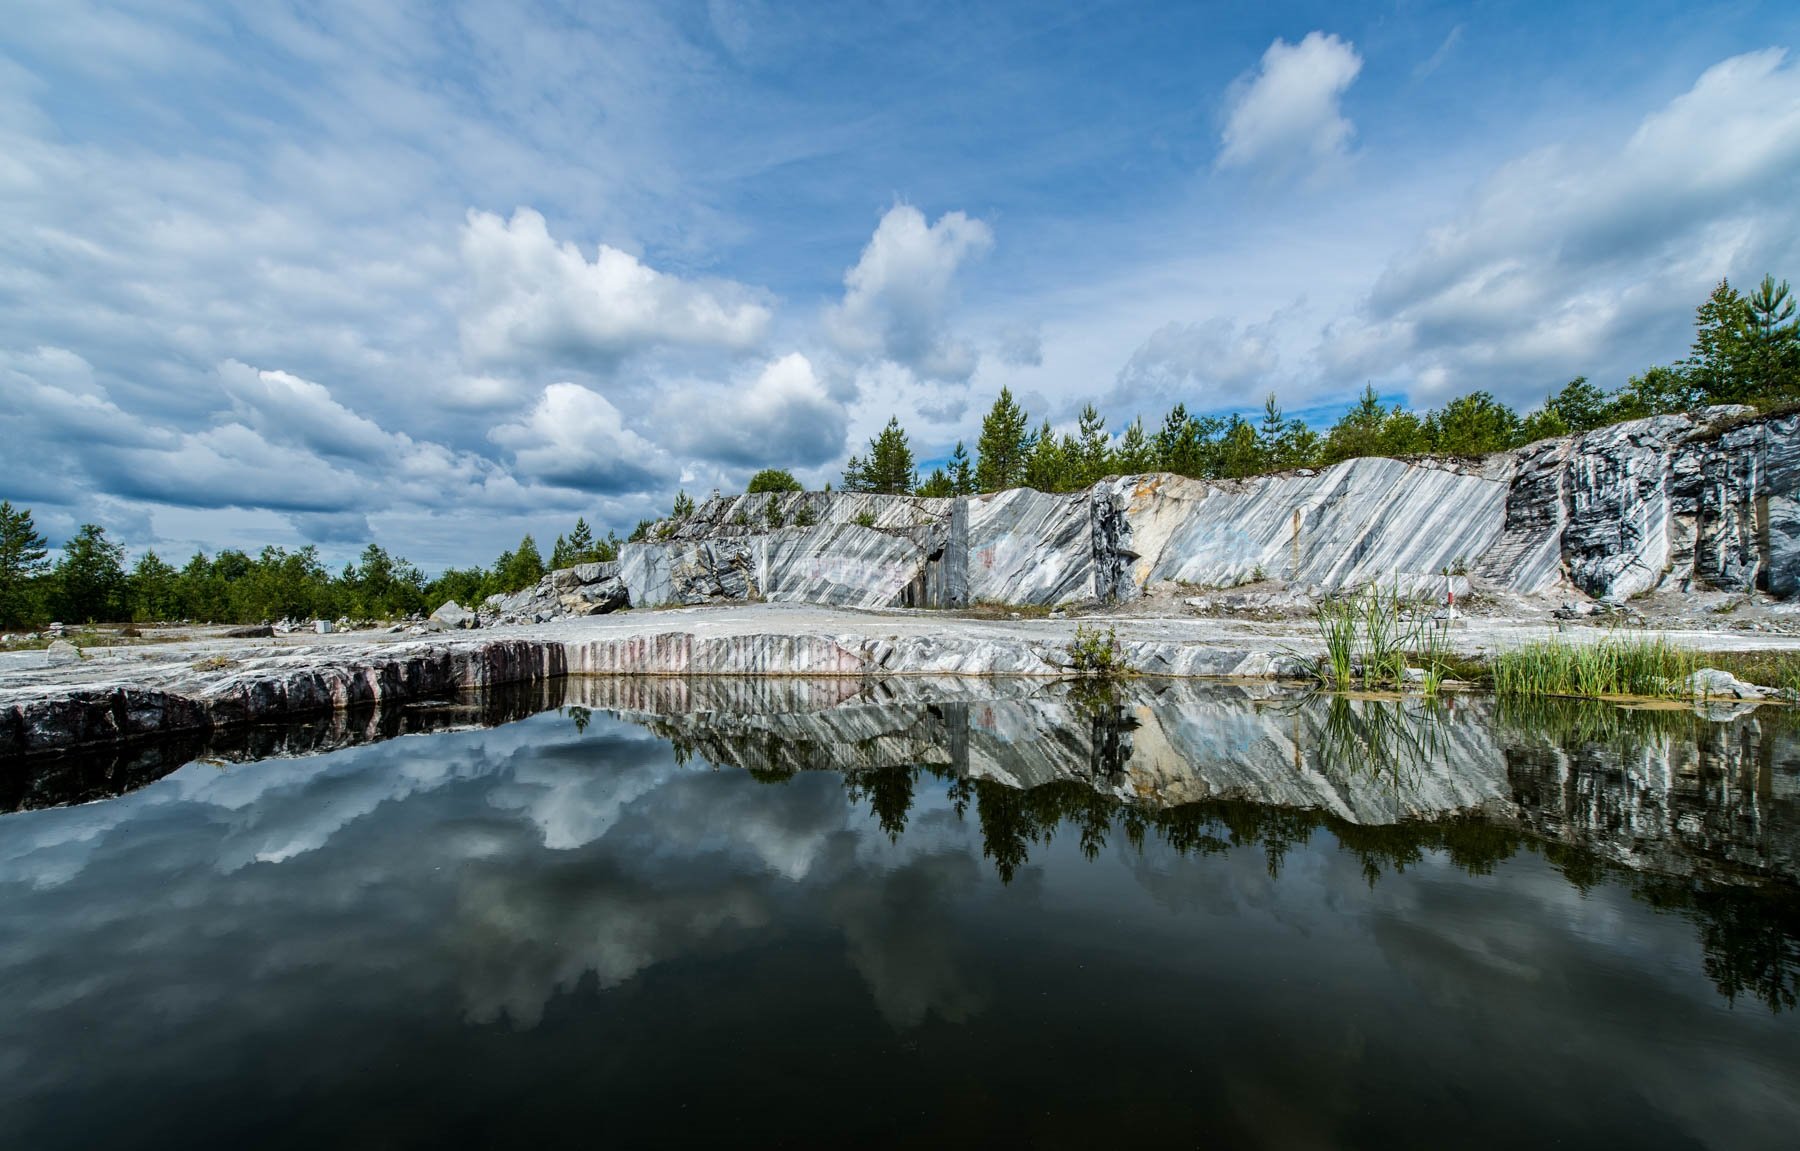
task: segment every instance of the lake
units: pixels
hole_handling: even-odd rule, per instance
[[[1266,685],[570,679],[531,689],[36,765],[0,764],[0,1145],[23,1148],[926,1144],[1096,1147],[1131,1139],[1249,1147],[1793,1147],[1800,1127],[1800,715],[1777,709],[1629,710],[1609,705],[1298,697]]]

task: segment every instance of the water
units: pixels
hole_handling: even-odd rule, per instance
[[[1620,1146],[1792,1147],[1799,1117],[1800,723],[1771,710],[1719,720],[1594,706],[1526,709],[1282,698],[1263,690],[1142,684],[1118,695],[1025,685],[572,681],[521,697],[352,717],[22,774],[13,769],[0,837],[0,1144],[11,1147],[583,1146],[600,1143],[1111,1145],[1130,1138],[1267,1147]]]

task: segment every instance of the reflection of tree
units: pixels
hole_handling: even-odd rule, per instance
[[[913,801],[914,786],[918,772],[916,768],[904,766],[889,766],[845,774],[846,792],[853,803],[868,798],[871,812],[892,841],[897,842],[904,830]]]
[[[1800,985],[1800,897],[1789,891],[1767,891],[1656,877],[1631,876],[1633,895],[1659,910],[1679,912],[1699,926],[1704,969],[1722,995],[1734,1003],[1740,995],[1751,994],[1775,1011],[1794,1008]]]
[[[1048,845],[1063,822],[1075,827],[1085,856],[1095,858],[1117,823],[1128,844],[1141,850],[1150,834],[1182,855],[1222,853],[1235,847],[1256,846],[1265,853],[1271,878],[1279,878],[1287,852],[1324,828],[1357,860],[1372,887],[1387,873],[1401,873],[1435,853],[1470,875],[1486,876],[1523,849],[1539,851],[1569,882],[1585,890],[1605,882],[1624,882],[1638,898],[1659,910],[1684,914],[1699,925],[1706,972],[1727,999],[1750,993],[1774,1010],[1794,1007],[1800,983],[1800,893],[1649,878],[1579,847],[1538,841],[1516,829],[1474,816],[1370,826],[1353,823],[1322,812],[1275,807],[1237,800],[1208,801],[1164,809],[1147,809],[1107,796],[1080,782],[1064,780],[1023,791],[992,780],[954,779],[951,793],[973,796],[984,852],[1003,883],[1010,883],[1035,846]]]

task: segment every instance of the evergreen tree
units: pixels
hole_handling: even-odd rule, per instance
[[[584,517],[579,516],[569,537],[568,546],[573,564],[595,562],[598,550],[590,527]]]
[[[1747,301],[1723,278],[1696,311],[1696,333],[1689,357],[1678,365],[1705,401],[1714,403],[1739,402],[1750,395],[1750,383],[1745,374],[1746,335],[1753,320]]]
[[[964,444],[959,439],[948,462],[947,474],[952,488],[951,495],[966,496],[975,494],[977,490],[975,476]]]
[[[558,570],[574,566],[578,561],[574,558],[575,554],[567,540],[560,533],[554,543],[549,567],[553,570]]]
[[[690,517],[696,512],[696,504],[692,497],[687,494],[684,489],[679,489],[672,506],[671,519],[679,521]]]
[[[759,471],[752,476],[746,488],[746,494],[801,492],[803,488],[799,481],[788,471],[783,469],[767,468]]]
[[[30,509],[13,507],[9,501],[0,501],[0,626],[15,626],[27,622],[33,615],[30,592],[32,580],[47,566],[47,541],[37,532]]]
[[[1746,298],[1740,347],[1747,394],[1760,399],[1788,399],[1800,391],[1800,320],[1795,319],[1796,303],[1785,280],[1777,284],[1772,276],[1766,275],[1757,289]]]
[[[1004,387],[984,420],[978,441],[975,480],[977,489],[986,493],[1020,485],[1023,479],[1028,446],[1029,416],[1014,400],[1008,387]]]
[[[76,622],[88,622],[118,619],[123,613],[126,578],[123,566],[123,547],[108,540],[102,527],[89,523],[81,526],[76,535],[65,543],[62,556],[53,572],[55,610],[61,618]]]
[[[1071,458],[1079,463],[1074,487],[1087,487],[1110,474],[1112,459],[1110,439],[1105,429],[1105,420],[1091,403],[1084,406],[1078,417],[1078,434],[1076,450],[1070,453]]]
[[[1155,445],[1145,432],[1141,417],[1133,420],[1121,435],[1118,447],[1114,454],[1113,461],[1117,471],[1122,474],[1139,474],[1156,470],[1159,464],[1159,460]]]
[[[1348,459],[1383,454],[1383,430],[1387,421],[1387,414],[1372,386],[1366,386],[1363,394],[1355,405],[1348,410],[1328,432],[1322,450],[1323,462],[1329,464]]]
[[[844,472],[844,490],[890,494],[908,494],[918,483],[914,458],[907,434],[898,423],[897,416],[892,416],[883,430],[870,440],[867,461],[852,456]]]
[[[545,573],[541,555],[533,537],[527,533],[515,551],[506,553],[496,562],[494,574],[499,585],[496,590],[509,593],[531,586],[539,581]],[[474,604],[464,604],[466,608]]]
[[[1235,413],[1230,419],[1219,443],[1217,473],[1228,478],[1242,478],[1258,474],[1264,470],[1265,457],[1255,428]]]
[[[1032,440],[1032,448],[1026,459],[1024,485],[1041,491],[1054,492],[1063,490],[1066,470],[1065,460],[1061,446],[1047,418]]]
[[[921,482],[915,494],[925,497],[936,498],[950,497],[956,494],[954,484],[949,475],[941,466],[932,470],[928,477]]]
[[[1426,432],[1433,451],[1450,456],[1478,456],[1512,447],[1518,432],[1519,421],[1517,413],[1485,391],[1477,391],[1451,401],[1441,409],[1431,413],[1426,422]]]
[[[1166,416],[1162,427],[1156,435],[1154,444],[1160,470],[1197,478],[1208,474],[1212,455],[1209,432],[1218,421],[1203,421],[1190,415],[1183,404],[1178,403]]]
[[[152,550],[146,550],[133,569],[129,581],[129,595],[132,618],[141,621],[168,621],[180,618],[181,606],[178,591],[179,573]]]

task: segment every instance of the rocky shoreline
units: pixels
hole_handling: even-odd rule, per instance
[[[971,619],[934,612],[855,612],[775,603],[590,616],[531,627],[481,629],[421,638],[376,634],[255,641],[213,640],[94,650],[76,663],[52,664],[43,652],[8,653],[0,662],[0,758],[25,757],[154,737],[284,722],[363,706],[441,698],[472,689],[537,683],[566,676],[882,678],[912,676],[1056,678],[1072,675],[1069,647],[1079,628],[1102,626],[1115,630],[1119,667],[1146,676],[1188,678],[1271,678],[1318,643],[1305,620],[1272,623],[1191,618]],[[1558,633],[1577,642],[1610,634],[1603,629],[1469,619],[1455,627],[1451,644],[1465,655]],[[1677,630],[1658,633],[1689,648],[1800,649],[1800,637]]]

